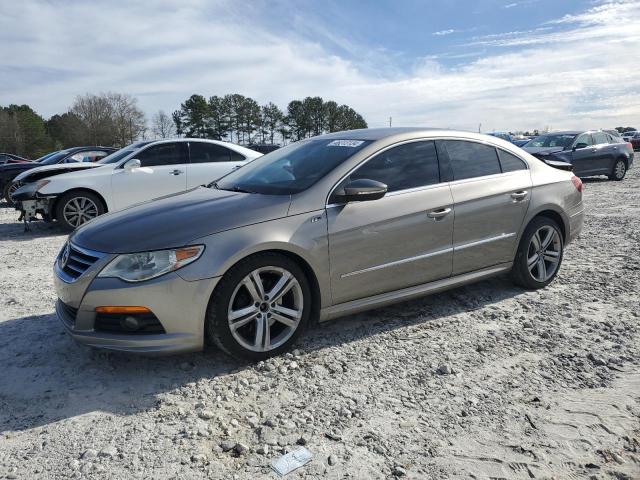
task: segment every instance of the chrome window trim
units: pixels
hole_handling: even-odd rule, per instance
[[[456,250],[461,250],[509,238],[516,236],[516,232],[509,233],[503,233],[499,235],[478,240],[452,247],[410,257],[395,261],[369,267],[340,275],[341,280],[342,279],[361,274],[379,270],[412,262],[447,253],[453,252],[455,254]]]

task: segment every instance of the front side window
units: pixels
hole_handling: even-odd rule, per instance
[[[527,166],[524,161],[515,155],[504,150],[498,149],[499,156],[502,172],[504,173],[521,170],[526,170]]]
[[[473,178],[501,173],[500,164],[495,147],[473,142],[456,140],[448,140],[443,142],[447,152],[453,171],[454,180]]]
[[[348,181],[363,179],[375,180],[387,185],[389,192],[402,190],[440,183],[438,159],[434,140],[409,143],[392,148],[374,157],[350,175]]]
[[[310,139],[297,142],[262,156],[239,169],[231,173],[212,185],[218,189],[276,195],[288,195],[298,193],[310,187],[338,166],[372,142],[367,140],[343,139]]]
[[[187,163],[186,160],[185,144],[182,142],[177,142],[173,143],[166,143],[152,146],[141,152],[135,157],[140,160],[142,167],[162,166],[169,165],[182,164]]]
[[[584,148],[593,145],[593,140],[591,134],[586,133],[579,135],[576,139],[573,145],[577,148]]]
[[[202,142],[189,142],[190,156],[190,163],[201,163],[226,162],[233,161],[231,154],[231,150],[223,146],[212,143]]]

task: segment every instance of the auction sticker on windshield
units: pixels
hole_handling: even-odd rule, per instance
[[[327,144],[327,146],[332,147],[332,146],[341,147],[347,147],[354,148],[359,146],[363,144],[365,142],[361,140],[335,140]]]

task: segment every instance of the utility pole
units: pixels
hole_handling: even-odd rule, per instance
[[[478,129],[478,133],[481,133],[481,129],[482,123],[479,123]]]
[[[390,115],[389,120],[389,126],[391,129],[392,125],[392,118]]]

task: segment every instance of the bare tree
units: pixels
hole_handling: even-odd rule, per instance
[[[163,139],[173,137],[176,133],[174,122],[171,116],[164,111],[160,110],[152,117],[152,131],[155,137]]]

